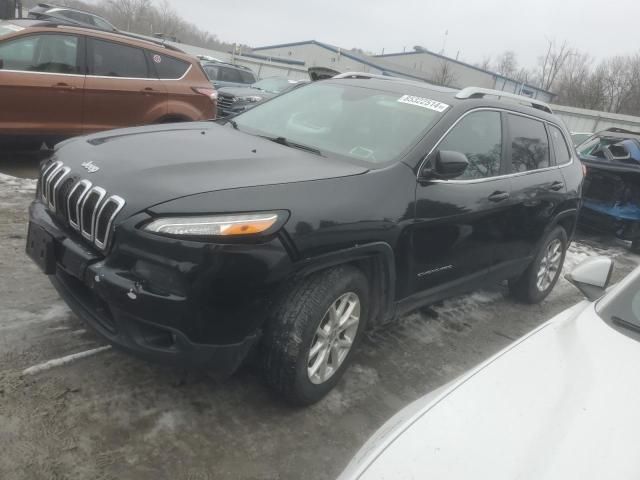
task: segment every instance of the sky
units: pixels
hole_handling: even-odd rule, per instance
[[[640,0],[612,0],[608,2],[589,0],[425,0],[419,1],[403,0],[167,0],[187,20],[217,35],[221,40],[247,44],[253,47],[313,39],[345,48],[355,47],[376,53],[389,53],[412,49],[415,44],[439,53],[444,47],[444,54],[474,64],[489,56],[494,58],[506,50],[515,50],[520,66],[535,67],[538,57],[544,54],[549,39],[561,43],[565,40],[573,47],[599,58],[640,52]],[[608,4],[615,9],[610,13],[605,12]]]

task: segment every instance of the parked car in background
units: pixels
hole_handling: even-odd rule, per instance
[[[426,84],[359,74],[357,78],[333,78],[290,91],[226,121],[117,130],[65,142],[43,166],[37,196],[31,207],[27,252],[48,276],[72,309],[114,345],[148,359],[231,374],[254,351],[264,370],[265,381],[283,398],[295,404],[311,404],[326,395],[339,381],[367,325],[387,321],[426,304],[506,278],[514,297],[526,302],[540,302],[551,292],[558,278],[577,218],[582,171],[561,121],[539,101],[475,87],[459,91]]]
[[[240,86],[240,87],[252,84],[257,81],[257,77],[253,71],[247,67],[232,64],[219,61],[206,60],[201,62],[203,68],[208,77],[215,88]]]
[[[171,47],[119,33],[114,33],[57,23],[51,20],[16,20],[0,23],[0,138],[13,142],[19,140],[34,141],[38,146],[43,140],[51,144],[63,138],[120,127],[180,121],[202,120],[215,118],[217,96],[197,60]]]
[[[58,6],[40,2],[37,6],[29,10],[27,18],[39,20],[48,20],[55,19],[68,21],[69,23],[76,24],[83,26],[91,26],[103,30],[116,32],[118,29],[105,19],[95,14],[81,10],[76,9],[65,6]]]
[[[579,132],[571,132],[571,136],[573,144],[573,145],[577,147],[593,135],[593,133]]]
[[[220,88],[218,92],[218,117],[221,118],[240,113],[249,109],[261,102],[307,84],[309,80],[295,80],[285,77],[272,77],[263,79],[248,86],[234,88],[230,87]]]
[[[587,260],[573,271],[569,278],[588,299],[563,312],[468,373],[411,404],[391,419],[366,443],[338,480],[427,479],[467,480],[474,479],[511,480],[603,479],[634,480],[640,477],[640,458],[637,454],[640,411],[637,407],[640,385],[637,367],[640,363],[640,267],[606,293],[614,262],[604,256]]]
[[[640,252],[640,133],[613,128],[596,134],[580,145],[578,151],[580,157],[587,170],[583,192],[584,203],[579,222],[586,227],[596,230],[610,233],[623,240],[630,240],[632,249]]]

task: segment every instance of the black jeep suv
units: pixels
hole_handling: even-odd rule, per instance
[[[301,405],[317,401],[337,383],[368,323],[384,322],[424,304],[506,278],[514,294],[523,301],[538,302],[549,293],[558,278],[577,218],[583,174],[564,126],[541,103],[503,93],[472,88],[458,92],[414,82],[355,75],[310,84],[273,99],[226,122],[178,124],[118,130],[70,140],[60,144],[43,167],[37,197],[31,207],[27,249],[74,311],[114,345],[149,359],[231,373],[254,351],[269,384],[287,400]]]

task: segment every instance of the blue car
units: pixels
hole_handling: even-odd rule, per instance
[[[640,133],[615,128],[595,134],[576,148],[586,170],[586,174],[583,189],[583,206],[579,220],[581,225],[594,230],[612,233],[618,238],[631,241],[631,249],[640,253]]]

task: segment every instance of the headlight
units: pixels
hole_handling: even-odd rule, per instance
[[[239,97],[238,100],[239,101],[247,102],[252,103],[258,102],[262,100],[264,98],[260,96],[245,96],[243,97]]]
[[[190,236],[237,236],[258,234],[266,231],[274,225],[279,219],[279,214],[275,212],[267,212],[265,213],[224,215],[180,217],[167,217],[156,219],[145,225],[143,229],[150,232],[167,235]]]

